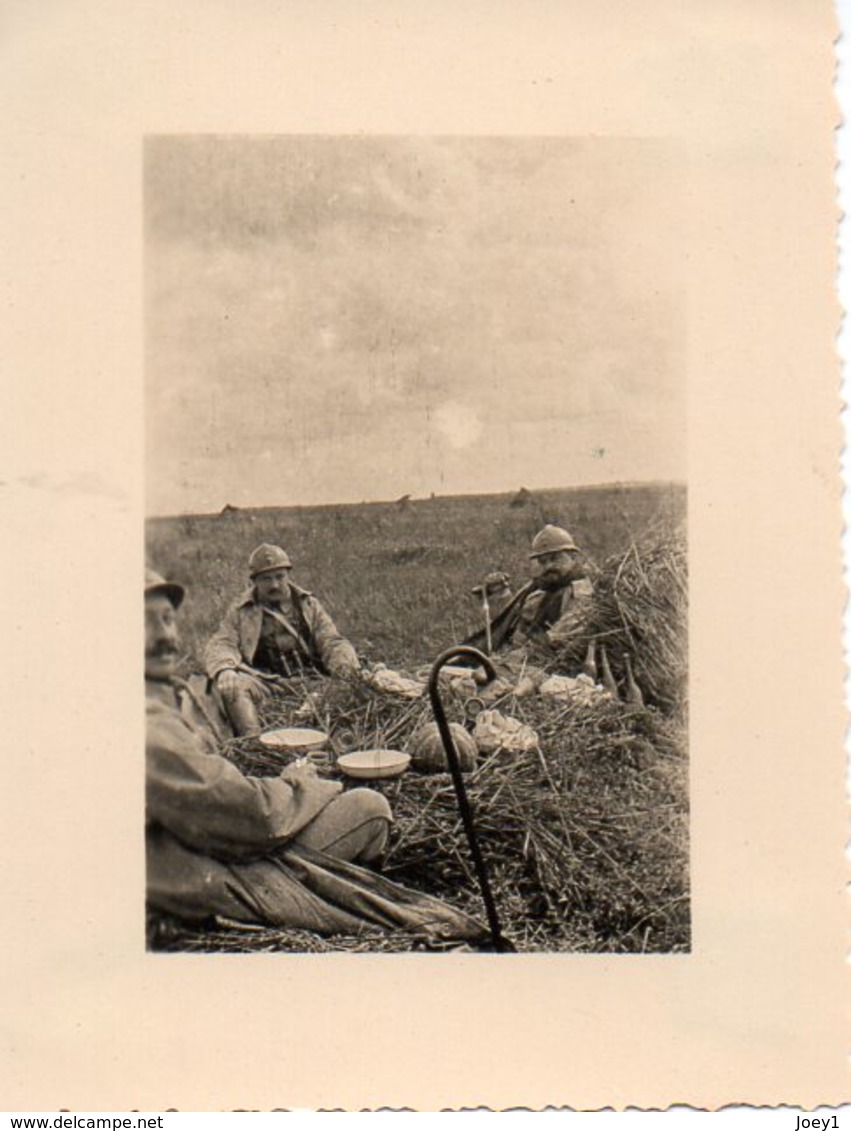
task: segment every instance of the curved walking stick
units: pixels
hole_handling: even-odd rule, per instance
[[[503,936],[484,861],[478,845],[471,808],[465,789],[460,763],[440,696],[438,681],[439,673],[444,664],[457,657],[473,659],[485,669],[490,680],[496,679],[496,671],[490,659],[474,648],[466,645],[460,645],[451,648],[441,654],[432,665],[428,682],[429,697],[443,746],[445,750],[462,821],[468,841],[473,862],[485,906],[491,937],[493,950],[499,952],[515,952],[515,946]]]

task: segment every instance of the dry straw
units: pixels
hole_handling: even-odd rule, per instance
[[[506,933],[521,951],[670,952],[689,948],[686,768],[682,727],[659,712],[602,699],[598,704],[573,705],[506,694],[496,705],[532,726],[539,734],[540,747],[522,754],[498,751],[482,760],[467,780],[477,828]],[[479,895],[449,776],[408,773],[396,782],[375,783],[390,799],[396,823],[384,872],[389,878],[440,896],[480,916]],[[389,745],[403,749],[430,712],[426,701],[406,702],[356,683],[298,688],[297,696],[281,698],[267,721],[273,726],[290,722],[303,692],[314,690],[314,723],[331,732],[333,751]],[[199,929],[168,923],[153,940],[158,948],[203,950],[408,950],[419,945],[403,937],[377,935],[323,939],[304,931],[248,930],[234,926]],[[226,753],[246,772],[262,775],[277,772],[282,760],[249,739],[231,742]],[[464,703],[449,695],[450,710],[460,722]]]
[[[687,673],[687,589],[685,532],[662,524],[605,561],[581,631],[550,667],[573,675],[580,669],[590,638],[606,645],[615,677],[624,681],[624,653],[630,654],[647,707],[638,707],[600,697],[597,702],[565,703],[537,696],[519,699],[509,690],[491,705],[531,726],[539,736],[539,747],[521,754],[498,750],[482,760],[466,781],[505,933],[520,951],[670,952],[688,950],[690,937],[688,880],[687,769],[685,728]],[[396,781],[376,784],[390,799],[396,822],[384,870],[389,878],[442,897],[480,916],[482,907],[449,776],[408,773]],[[367,748],[409,749],[413,734],[432,716],[426,699],[406,700],[356,681],[295,682],[275,703],[264,721],[270,726],[315,725],[331,734],[331,755]],[[424,945],[403,935],[379,934],[326,938],[304,931],[252,928],[224,922],[197,928],[159,919],[151,927],[150,942],[155,948],[214,951],[406,951]],[[261,776],[279,772],[282,758],[251,739],[227,742],[223,751],[245,772]],[[454,721],[465,723],[464,697],[450,692],[444,697]]]
[[[609,557],[605,562],[596,581],[593,601],[580,629],[552,666],[578,669],[592,638],[605,645],[616,680],[622,682],[625,676],[624,655],[629,653],[633,662],[636,678],[647,701],[666,713],[684,717],[687,703],[687,553],[685,529],[661,523],[632,540],[627,550]]]

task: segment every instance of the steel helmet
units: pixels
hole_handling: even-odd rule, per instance
[[[145,579],[144,592],[146,596],[158,593],[164,594],[171,602],[175,610],[179,607],[185,597],[185,590],[180,584],[168,581],[158,573],[150,568],[145,569]]]
[[[571,535],[565,529],[549,524],[536,534],[532,542],[532,546],[529,558],[534,559],[542,555],[565,550],[579,551],[579,549]]]
[[[250,555],[248,564],[250,577],[254,577],[261,573],[272,570],[292,568],[291,560],[285,551],[280,547],[269,544],[261,544]]]

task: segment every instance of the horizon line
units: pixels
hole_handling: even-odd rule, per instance
[[[535,488],[527,488],[521,485],[514,489],[504,491],[478,492],[473,491],[442,494],[417,495],[404,493],[396,498],[366,499],[355,502],[322,502],[287,504],[233,504],[226,501],[217,509],[206,511],[180,511],[145,514],[144,522],[173,518],[192,518],[213,517],[226,513],[247,513],[263,511],[291,511],[372,506],[395,506],[403,502],[412,505],[434,501],[468,498],[487,498],[514,497],[524,492],[531,496],[568,492],[585,492],[619,488],[645,488],[655,486],[687,488],[687,481],[679,479],[656,478],[637,480],[614,480],[574,486],[562,486]]]

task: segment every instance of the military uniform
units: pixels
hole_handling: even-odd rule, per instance
[[[567,642],[583,626],[594,592],[593,585],[588,577],[581,577],[567,583],[563,588],[553,591],[533,589],[519,607],[516,622],[511,639],[512,644],[522,644],[527,642],[544,643],[556,647]]]
[[[323,674],[341,674],[358,670],[360,666],[355,649],[338,631],[331,617],[316,598],[289,581],[290,600],[280,610],[263,607],[258,601],[255,588],[251,587],[229,608],[217,630],[207,644],[204,655],[204,666],[209,678],[215,678],[222,670],[237,669],[246,664],[270,674],[289,676],[311,671]]]
[[[261,605],[252,585],[227,611],[218,629],[209,640],[204,653],[204,669],[212,681],[222,672],[230,670],[235,673],[232,688],[220,695],[236,733],[244,734],[259,730],[258,710],[268,698],[277,679],[303,675],[343,675],[359,671],[360,665],[355,649],[338,631],[331,617],[314,596],[288,581],[289,598],[279,609]]]
[[[341,783],[319,778],[311,766],[289,766],[276,778],[253,778],[242,774],[230,761],[211,751],[208,735],[188,717],[176,687],[166,681],[146,681],[146,831],[147,899],[150,910],[198,922],[218,916],[237,921],[329,933],[357,933],[369,928],[400,929],[440,938],[477,939],[485,935],[480,923],[437,899],[411,891],[357,865],[375,861],[384,848],[392,813],[384,797],[371,789],[342,790]]]
[[[533,644],[547,651],[557,650],[585,628],[593,609],[594,587],[589,575],[589,564],[581,561],[579,548],[569,532],[560,527],[548,524],[533,538],[530,560],[546,559],[560,563],[540,571],[538,579],[529,581],[492,617],[489,632],[478,631],[465,642],[481,648],[489,634],[492,649],[501,650]]]

